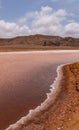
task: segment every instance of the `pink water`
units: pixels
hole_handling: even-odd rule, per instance
[[[43,102],[46,98],[46,94],[47,92],[48,94],[50,85],[52,84],[56,76],[56,70],[58,65],[65,63],[74,62],[78,61],[79,57],[79,52],[71,53],[67,52],[63,53],[55,53],[49,52],[51,53],[30,53],[32,54],[25,53],[21,54],[11,53],[12,54],[5,53],[4,55],[4,53],[0,55],[0,130],[4,130],[6,128],[11,124],[15,123],[18,120],[23,116],[27,115],[30,109],[34,109],[35,108]]]

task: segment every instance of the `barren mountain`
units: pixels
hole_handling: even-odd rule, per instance
[[[5,47],[9,48],[7,47],[11,48],[10,47],[18,48],[22,49],[20,48],[27,49],[35,49],[33,48],[38,49],[46,49],[44,48],[48,49],[51,49],[57,47],[55,48],[65,47],[70,48],[70,47],[74,48],[72,47],[78,48],[79,46],[79,38],[65,37],[65,38],[57,36],[53,36],[39,35],[33,35],[29,36],[21,36],[13,38],[2,39],[1,37],[0,42],[0,48],[3,47],[3,48]]]

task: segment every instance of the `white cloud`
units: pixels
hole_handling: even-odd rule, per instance
[[[67,13],[64,9],[60,9],[56,11],[55,14],[56,16],[60,17],[64,17],[68,14]]]
[[[29,27],[25,26],[26,25],[20,26],[19,25],[15,23],[5,22],[4,20],[0,20],[0,37],[14,37],[20,35],[18,36],[23,35],[29,35],[30,34],[30,30]]]
[[[41,9],[40,13],[42,13],[40,14],[44,13],[46,14],[47,12],[47,14],[52,12],[53,10],[54,9],[48,6],[42,6]]]
[[[51,7],[45,6],[47,7],[41,7],[41,10],[40,11],[36,13],[35,17],[32,23],[32,32],[35,33],[47,34],[52,35],[59,35],[61,33],[62,29],[61,21],[62,23],[66,18],[67,12],[65,10],[61,9],[60,9],[56,11],[54,11]]]
[[[65,27],[65,34],[68,36],[79,37],[79,23],[74,22],[67,24]]]
[[[65,11],[67,10],[61,9],[55,10],[52,8],[48,6],[44,6],[46,7],[41,7],[40,11],[30,12],[28,13],[23,17],[18,20],[20,22],[7,22],[3,20],[0,20],[0,37],[12,37],[24,35],[37,34],[44,34],[51,35],[68,36],[79,37],[79,23],[78,23],[73,19],[69,19],[66,17],[71,15]]]
[[[26,18],[20,18],[18,22],[21,24],[24,24],[26,22]]]

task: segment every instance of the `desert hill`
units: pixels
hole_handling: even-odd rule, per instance
[[[48,49],[51,49],[56,47],[57,48],[65,47],[70,48],[70,47],[74,48],[72,47],[78,48],[79,46],[79,38],[65,37],[65,38],[57,36],[53,36],[39,35],[31,35],[29,36],[20,36],[13,38],[5,38],[7,39],[0,38],[0,49],[1,47],[3,48],[7,47],[8,48],[12,47],[15,48],[32,49],[36,48],[41,49],[46,49],[44,48]]]

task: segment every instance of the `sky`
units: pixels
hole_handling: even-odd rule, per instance
[[[66,37],[75,37],[79,38],[79,0],[0,0],[0,38],[9,38],[18,36],[22,36],[38,34],[49,35],[59,36]]]

